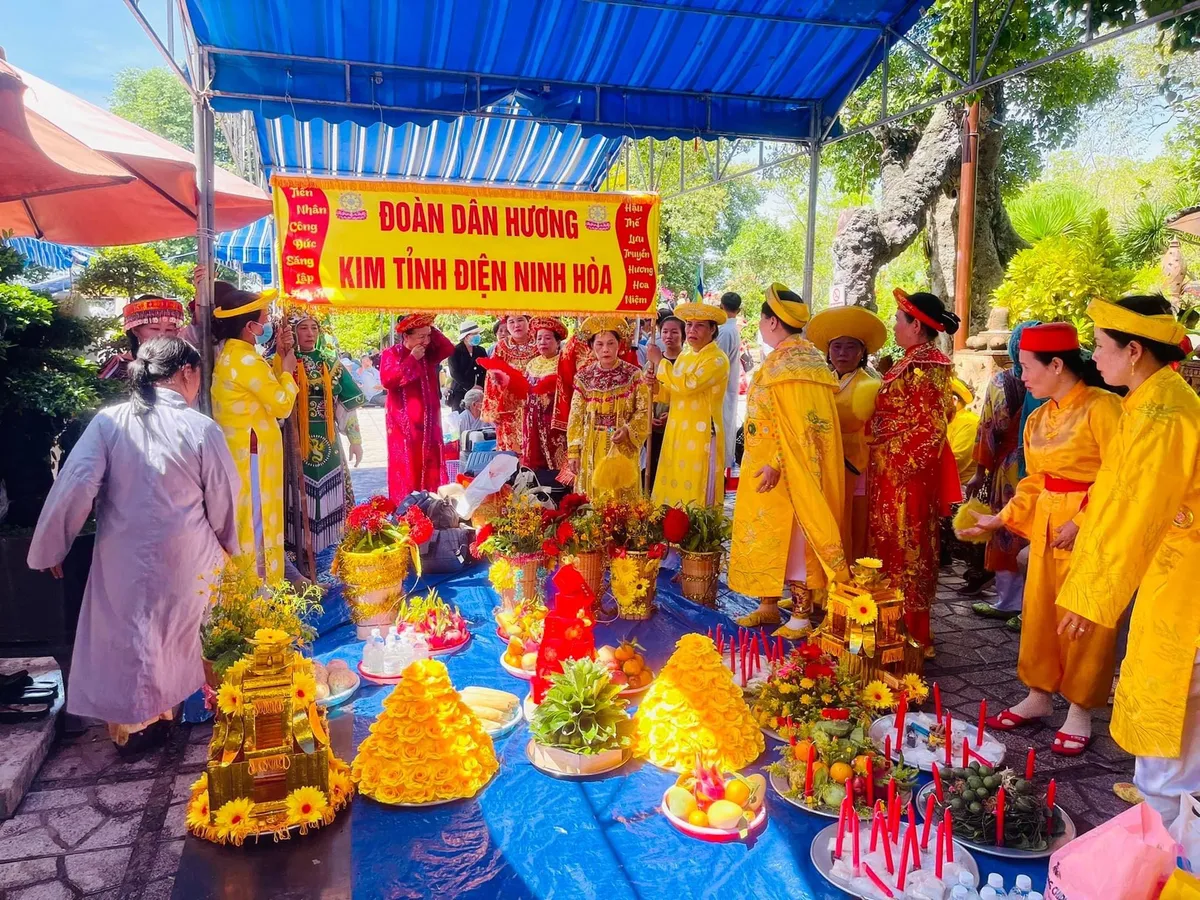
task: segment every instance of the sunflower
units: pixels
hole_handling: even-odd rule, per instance
[[[311,825],[320,823],[328,809],[328,800],[322,791],[317,788],[309,786],[298,788],[287,795],[286,802],[287,821],[289,825]]]
[[[867,557],[857,558],[856,563],[864,568],[875,569],[882,569],[882,561],[877,558]]]
[[[223,676],[225,681],[229,681],[234,680],[236,676],[243,674],[249,669],[250,661],[248,658],[244,657],[239,659],[231,665],[226,670]]]
[[[290,641],[290,637],[287,632],[280,629],[270,628],[260,628],[255,631],[253,640],[255,643],[264,644],[285,643]]]
[[[205,790],[196,795],[187,807],[186,822],[188,828],[194,831],[209,826],[210,813],[208,792]]]
[[[219,689],[217,697],[218,710],[225,715],[236,715],[242,713],[243,701],[241,691],[230,682],[225,682]]]
[[[854,600],[848,605],[847,614],[852,620],[861,625],[870,625],[876,620],[878,613],[878,606],[872,597],[865,595]]]
[[[251,817],[253,809],[253,802],[248,798],[238,798],[227,802],[217,810],[214,823],[217,833],[218,839],[222,841],[231,840],[237,843],[251,832]]]
[[[821,696],[822,703],[823,703],[827,706],[831,705],[834,701],[833,695],[826,693]]]
[[[921,677],[914,673],[910,673],[903,676],[901,680],[903,689],[907,695],[914,703],[918,705],[922,703],[927,699],[929,691],[929,687]]]
[[[892,707],[894,700],[892,691],[881,681],[877,680],[869,683],[864,689],[863,698],[864,705],[876,709],[887,709]]]
[[[316,700],[316,684],[315,677],[308,673],[297,672],[293,674],[292,691],[293,699],[298,706],[305,707]]]

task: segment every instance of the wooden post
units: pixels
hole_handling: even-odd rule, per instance
[[[958,205],[958,233],[955,284],[955,312],[963,322],[954,337],[955,351],[965,349],[969,330],[975,225],[977,164],[978,156],[979,101],[975,100],[968,109],[963,145]]]

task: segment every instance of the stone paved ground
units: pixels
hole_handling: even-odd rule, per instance
[[[61,739],[13,819],[0,823],[0,900],[70,900],[84,896],[101,900],[169,900],[183,847],[187,790],[203,768],[210,726],[178,728],[168,746],[136,761],[120,761],[101,727]],[[979,618],[970,611],[971,600],[956,593],[963,581],[956,571],[945,571],[933,616],[939,655],[928,671],[941,685],[944,702],[960,721],[976,721],[980,699],[986,698],[992,712],[1008,707],[1026,694],[1015,675],[1019,639],[999,621]],[[999,735],[1010,749],[1009,761],[1021,765],[1030,742],[1037,748],[1039,768],[1052,768],[1059,782],[1058,797],[1083,830],[1092,827],[1126,808],[1111,792],[1112,783],[1132,777],[1132,761],[1107,735],[1108,710],[1097,724],[1097,739],[1082,759],[1068,760],[1049,753],[1054,726]],[[368,409],[361,416],[366,457],[353,478],[360,498],[386,491],[386,457],[381,410]],[[1059,700],[1052,723],[1061,725],[1067,705]]]

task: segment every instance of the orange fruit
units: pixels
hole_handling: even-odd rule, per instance
[[[727,782],[725,786],[725,799],[735,804],[740,807],[744,808],[750,797],[751,793],[751,788],[746,782],[740,779],[734,778]]]
[[[622,669],[627,676],[636,676],[643,670],[644,664],[639,658],[635,657],[624,662]]]
[[[853,762],[854,773],[865,776],[867,773],[867,766],[871,757],[867,754],[863,754],[856,757]]]
[[[797,742],[793,747],[793,751],[795,759],[801,762],[807,762],[809,755],[810,749],[813,745],[811,740],[806,739]]]
[[[623,642],[614,652],[613,656],[617,661],[624,662],[633,658],[636,652],[632,645]]]
[[[824,772],[828,770],[828,766],[824,762],[818,761],[813,765],[814,779],[818,776],[817,775]]]
[[[702,810],[697,809],[688,814],[687,819],[688,824],[697,827],[709,827],[709,822],[707,814]]]
[[[836,762],[830,768],[830,778],[836,783],[843,784],[853,776],[853,769],[849,764],[842,762]]]

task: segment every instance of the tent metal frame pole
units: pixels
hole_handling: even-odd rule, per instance
[[[166,46],[153,27],[143,14],[134,0],[123,0],[126,6],[183,84],[194,100],[196,90],[189,81],[185,73],[178,63],[174,58],[173,47],[174,43],[172,21],[168,4],[168,17],[167,28],[168,38],[172,45],[171,50]]]
[[[201,87],[193,96],[193,114],[197,199],[197,265],[203,273],[196,290],[195,310],[197,331],[201,345],[202,371],[201,410],[207,414],[212,413],[211,390],[213,363],[213,346],[211,329],[214,294],[214,190],[215,168],[214,137],[215,122],[214,115],[203,89],[209,82],[209,61],[206,53],[201,47],[195,55],[194,68],[197,85]]]
[[[819,183],[822,122],[820,104],[814,104],[811,114],[811,130],[808,196],[803,283],[803,299],[812,309],[815,266],[815,230],[817,214],[817,199]]]

